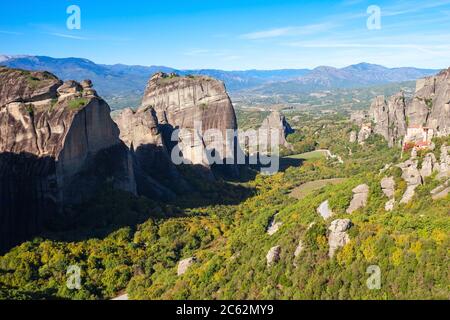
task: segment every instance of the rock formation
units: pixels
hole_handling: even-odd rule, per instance
[[[298,266],[296,262],[296,258],[302,253],[304,249],[304,245],[303,241],[300,240],[298,245],[295,250],[294,255],[294,261],[293,265],[296,267]]]
[[[270,249],[266,257],[267,262],[267,266],[270,267],[272,266],[279,261],[280,257],[281,250],[281,246],[275,246]]]
[[[409,160],[396,166],[403,170],[402,177],[407,183],[407,188],[400,202],[400,203],[405,204],[410,202],[414,195],[415,190],[418,186],[422,184],[422,178],[418,169],[418,160]]]
[[[443,184],[434,189],[430,192],[433,200],[445,199],[448,195],[450,192],[450,180],[448,180]]]
[[[375,124],[374,133],[382,135],[391,147],[401,142],[406,133],[407,126],[405,113],[406,107],[405,98],[403,93],[398,93],[386,101],[384,96],[379,96],[374,99],[370,109],[370,113]]]
[[[357,140],[360,145],[363,145],[365,141],[369,138],[373,131],[372,130],[372,124],[370,123],[366,123],[362,125],[360,130],[358,134]]]
[[[278,214],[271,219],[271,220],[268,226],[267,230],[267,234],[271,236],[275,234],[279,229],[282,225],[282,222],[276,222],[276,218]]]
[[[350,117],[350,121],[354,123],[359,126],[366,122],[368,121],[366,120],[370,120],[368,115],[366,111],[362,110],[358,110],[351,113]]]
[[[434,172],[440,170],[437,166],[437,162],[436,158],[433,153],[430,153],[426,154],[422,162],[421,168],[419,172],[420,172],[420,174],[423,179],[432,175],[433,173]]]
[[[434,133],[438,136],[445,136],[450,134],[450,68],[440,72],[438,75],[425,78],[417,81],[416,88],[416,92],[410,105],[408,106],[406,114],[410,125],[414,126],[422,126],[433,129]]]
[[[353,197],[349,206],[349,207],[346,212],[350,214],[359,209],[364,208],[367,204],[368,197],[369,193],[369,187],[365,184],[363,184],[358,186],[352,190],[353,194]]]
[[[438,161],[433,153],[429,153],[424,156],[420,169],[418,169],[419,164],[419,160],[417,157],[417,153],[414,148],[411,153],[411,158],[403,163],[398,164],[397,166],[403,170],[402,177],[407,183],[407,188],[400,202],[404,204],[409,203],[415,194],[415,190],[419,185],[423,184],[426,178],[432,176],[435,171],[438,179],[446,181],[450,176],[450,163],[449,148],[445,144],[441,146],[440,162]],[[444,186],[442,189],[436,188],[431,192],[433,197],[436,197],[439,192],[443,191],[444,195],[446,191]],[[438,197],[443,195],[441,193]]]
[[[383,136],[388,142],[389,146],[393,146],[404,140],[403,142],[421,143],[430,144],[432,136],[446,136],[450,134],[450,68],[439,73],[438,75],[418,80],[416,86],[416,91],[411,101],[407,103],[402,92],[392,96],[387,102],[384,96],[375,97],[370,109],[370,118],[375,123],[374,132]],[[367,129],[363,132],[367,133]]]
[[[351,220],[347,219],[339,219],[333,221],[330,226],[329,229],[330,232],[328,236],[329,248],[329,257],[332,258],[337,250],[343,247],[350,242],[350,238],[346,231],[350,229],[352,225]]]
[[[54,76],[45,72],[33,72],[4,68],[0,68],[0,229],[0,250],[11,246],[41,231],[45,222],[55,218],[65,205],[78,203],[90,199],[99,187],[105,183],[111,183],[116,187],[134,193],[136,189],[131,160],[127,148],[119,138],[119,130],[110,117],[110,110],[105,101],[98,97],[88,81],[79,84],[73,81],[62,82]]]
[[[178,265],[177,271],[177,275],[180,276],[186,273],[188,270],[197,260],[195,257],[191,257],[180,261]]]
[[[333,213],[329,206],[329,201],[327,200],[323,202],[322,202],[318,208],[317,207],[317,211],[322,217],[322,218],[326,220],[332,216],[333,216]]]
[[[284,115],[283,115],[278,111],[273,111],[263,122],[260,128],[264,132],[268,132],[269,138],[273,134],[278,136],[278,140],[279,144],[291,150],[292,146],[287,142],[286,138],[288,135],[294,133],[294,131],[289,124],[286,119]],[[269,141],[271,140],[266,140]]]
[[[32,72],[23,70],[11,69],[0,66],[0,106],[3,106],[13,102],[32,102],[50,99],[52,99],[56,97],[58,87],[62,86],[62,81],[57,78],[53,75],[47,72]]]
[[[183,157],[191,163],[209,167],[211,155],[216,159],[224,159],[234,157],[236,140],[233,133],[237,128],[236,116],[230,99],[222,82],[205,76],[193,76],[181,77],[175,74],[156,73],[149,81],[142,102],[142,108],[152,106],[161,125],[163,135],[170,152],[177,143]],[[205,136],[206,130],[215,130],[225,138],[219,144],[214,137]],[[180,130],[177,141],[172,141],[172,134],[175,128]],[[235,171],[236,167],[232,164],[229,171]],[[228,134],[229,130],[233,135]]]
[[[438,174],[437,178],[439,179],[443,179],[450,178],[450,146],[446,146],[445,144],[441,146],[440,153],[440,164],[437,169],[439,173]]]
[[[389,200],[385,205],[385,210],[388,211],[392,211],[394,207],[395,203],[395,181],[393,177],[386,177],[381,180],[381,186],[382,190],[385,195]]]
[[[135,111],[129,108],[125,109],[115,116],[114,120],[119,127],[121,140],[127,145],[131,152],[133,159],[138,194],[153,198],[168,198],[173,197],[175,193],[188,190],[187,184],[179,173],[170,158],[168,151],[161,133],[159,124],[154,109],[147,107],[143,107]]]

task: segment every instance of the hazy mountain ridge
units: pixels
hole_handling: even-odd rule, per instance
[[[398,68],[388,68],[378,65],[365,63],[361,63],[343,68],[337,68],[325,66],[321,66],[316,68],[301,78],[277,83],[271,83],[250,90],[262,94],[268,94],[291,93],[292,91],[301,92],[308,92],[314,90],[324,90],[338,88],[352,88],[382,84],[389,83],[410,81],[425,77],[436,73],[439,70],[427,69],[421,69],[408,67]]]
[[[53,73],[61,79],[81,81],[85,79],[91,79],[99,93],[107,99],[114,109],[118,109],[124,106],[137,103],[136,97],[142,96],[148,78],[156,72],[175,72],[181,75],[193,74],[210,76],[223,81],[230,92],[248,91],[259,94],[283,94],[297,92],[307,92],[335,88],[348,88],[395,82],[414,80],[436,73],[437,70],[410,68],[388,68],[378,65],[363,63],[346,67],[341,69],[323,66],[313,69],[248,70],[244,71],[227,71],[214,69],[186,70],[179,70],[164,66],[132,66],[121,64],[111,65],[97,64],[87,59],[75,58],[55,58],[43,56],[14,56],[0,55],[0,64],[9,67],[30,70],[45,70]]]

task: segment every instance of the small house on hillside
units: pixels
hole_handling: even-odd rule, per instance
[[[432,139],[434,135],[434,129],[417,125],[407,127],[407,132],[404,139],[404,149],[408,149],[412,147],[416,147],[418,149],[425,149],[429,148],[432,142]]]

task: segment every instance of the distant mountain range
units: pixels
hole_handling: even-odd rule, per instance
[[[43,56],[12,56],[0,55],[0,65],[4,65],[9,67],[33,70],[46,70],[65,80],[70,79],[80,81],[86,79],[91,79],[99,93],[109,101],[123,97],[134,97],[133,103],[137,103],[142,95],[147,82],[151,75],[159,71],[166,72],[175,72],[181,75],[194,74],[207,75],[224,81],[229,91],[234,92],[250,90],[262,94],[287,94],[291,92],[308,92],[327,89],[359,87],[380,84],[413,80],[437,73],[438,70],[410,68],[388,68],[378,65],[362,63],[339,69],[325,66],[312,69],[251,70],[243,71],[227,71],[211,69],[189,70],[180,70],[163,66],[130,66],[121,64],[111,65],[97,64],[87,59],[75,58],[55,58]]]
[[[276,82],[268,83],[256,88],[249,88],[253,93],[257,93],[265,95],[276,94],[287,94],[318,91],[340,88],[357,88],[392,83],[396,83],[415,80],[431,75],[436,74],[440,70],[428,69],[422,69],[406,67],[402,68],[388,68],[378,65],[365,63],[361,63],[343,68],[336,68],[325,66],[317,67],[298,79],[293,79],[280,82]]]

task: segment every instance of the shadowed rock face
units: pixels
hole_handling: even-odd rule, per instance
[[[119,130],[111,119],[109,105],[96,95],[89,82],[85,82],[81,85],[74,82],[63,83],[51,74],[0,68],[0,186],[1,192],[0,205],[1,235],[0,250],[11,246],[40,231],[47,219],[55,219],[65,205],[79,203],[92,197],[101,185],[107,182],[113,183],[115,187],[131,192],[136,192],[131,160],[127,147],[119,140]],[[29,81],[30,73],[33,78]]]
[[[120,130],[120,138],[128,147],[131,151],[133,158],[138,194],[152,198],[170,198],[175,196],[175,193],[188,190],[187,184],[177,170],[171,159],[164,141],[154,109],[149,107],[143,107],[135,111],[129,108],[125,109],[113,118]]]
[[[204,137],[196,142],[191,139],[200,129],[204,132],[210,129],[215,129],[222,133],[225,139],[227,130],[237,130],[237,123],[234,108],[222,82],[205,76],[195,76],[181,77],[175,74],[157,73],[149,80],[142,103],[143,107],[152,106],[163,129],[164,139],[170,139],[172,129],[185,129],[185,134],[179,136],[179,146],[184,158],[188,160],[193,164],[208,165],[205,155],[211,141],[207,141]],[[235,153],[231,147],[231,143],[225,140],[222,147],[223,151],[219,156],[224,159]],[[194,128],[196,122],[201,123],[201,128]]]

